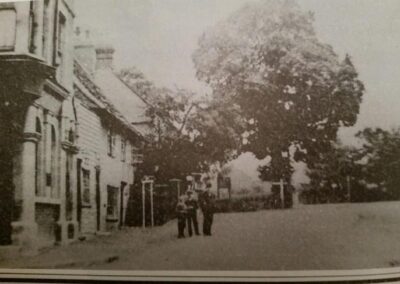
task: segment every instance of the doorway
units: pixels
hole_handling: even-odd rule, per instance
[[[95,179],[96,185],[95,183],[96,191],[96,227],[97,231],[100,231],[101,215],[101,202],[100,183],[100,170],[97,166],[96,169]]]
[[[120,210],[119,227],[121,228],[124,224],[124,190],[127,184],[126,182],[121,182],[120,191]]]

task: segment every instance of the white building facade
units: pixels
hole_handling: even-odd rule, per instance
[[[77,186],[81,198],[78,202],[78,223],[83,234],[88,234],[105,231],[111,231],[125,225],[126,212],[130,189],[134,182],[136,166],[140,163],[139,152],[143,139],[139,133],[129,124],[121,114],[109,101],[101,89],[94,84],[93,78],[78,61],[76,61],[74,82],[75,94],[74,105],[76,109],[79,133],[78,143],[80,150],[77,160],[78,177]]]

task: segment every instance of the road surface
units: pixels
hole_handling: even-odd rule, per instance
[[[197,236],[178,240],[175,220],[161,227],[145,230],[138,228],[129,228],[115,233],[109,236],[98,236],[93,239],[63,247],[52,248],[33,258],[22,258],[11,261],[0,261],[0,267],[91,269],[130,270],[307,270],[358,269],[400,266],[400,202],[387,202],[383,203],[322,205],[309,205],[287,210],[272,210],[244,213],[215,214],[212,236]]]
[[[327,205],[305,206],[297,209],[285,210],[275,210],[244,213],[216,214],[212,237],[198,236],[183,239],[167,238],[161,242],[155,243],[141,253],[133,255],[127,254],[120,257],[119,261],[102,265],[93,266],[94,269],[179,270],[280,270],[349,269],[387,267],[399,265],[400,255],[400,202],[384,203]],[[168,224],[172,227],[176,224]]]

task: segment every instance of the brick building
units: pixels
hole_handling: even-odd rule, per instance
[[[75,193],[72,186],[76,177],[75,173],[76,155],[78,151],[76,144],[76,123],[72,105],[73,43],[73,1],[61,0],[45,0],[43,1],[31,1],[0,3],[0,86],[0,104],[1,136],[0,155],[2,175],[0,183],[0,245],[13,244],[28,248],[48,245],[56,242],[64,243],[77,237]]]

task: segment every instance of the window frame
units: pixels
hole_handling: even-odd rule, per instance
[[[119,192],[119,188],[113,186],[107,185],[107,201],[106,216],[107,220],[112,221],[117,221],[119,217]],[[110,209],[112,209],[111,213],[110,214]]]
[[[126,154],[127,144],[127,140],[125,138],[121,137],[121,161],[124,162],[126,161]]]
[[[38,134],[39,139],[38,140],[36,144],[35,142],[35,166],[34,170],[35,180],[35,196],[39,197],[43,195],[42,188],[41,189],[42,184],[41,180],[42,166],[41,160],[42,156],[42,148],[41,150],[42,144],[42,132],[43,126],[42,128],[42,123],[39,117],[36,117],[35,122],[35,133]]]
[[[34,5],[34,1],[30,1],[29,5],[29,19],[28,17],[29,32],[28,51],[33,54],[34,54],[36,50],[35,41],[35,14],[34,9],[35,9]]]
[[[115,157],[116,135],[112,129],[109,129],[107,135],[107,152],[108,156],[112,157],[113,158]]]
[[[81,190],[82,198],[82,204],[85,205],[90,205],[91,203],[91,173],[89,169],[82,168],[81,170],[82,178],[82,192]]]
[[[13,24],[7,29],[5,30],[9,31],[3,34],[3,38],[4,42],[3,44],[0,44],[0,51],[13,51],[15,48],[16,43],[17,25],[17,14],[15,8],[16,7],[11,6],[9,7],[4,7],[0,8],[0,14],[3,12],[8,13],[12,12],[12,17],[9,21]],[[7,37],[5,35],[12,35]]]

